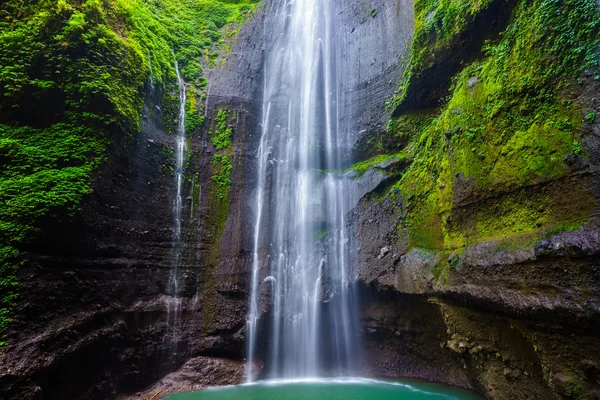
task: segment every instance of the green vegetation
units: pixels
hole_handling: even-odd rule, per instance
[[[595,122],[596,118],[596,114],[595,112],[591,112],[587,114],[584,119],[585,119],[586,122],[591,123]]]
[[[211,212],[206,214],[205,227],[205,234],[208,238],[208,242],[212,243],[206,256],[206,280],[203,284],[201,292],[205,293],[203,307],[203,321],[209,330],[214,328],[218,317],[216,300],[218,296],[214,272],[220,262],[220,244],[229,214],[233,167],[232,149],[232,136],[234,132],[232,124],[236,121],[236,114],[226,108],[219,108],[216,117],[211,118],[211,125],[208,134],[215,149],[215,153],[212,157],[211,164],[213,168],[212,183],[209,191],[208,208]]]
[[[218,317],[218,306],[216,302],[219,297],[218,294],[214,272],[219,264],[220,258],[220,248],[221,238],[224,232],[229,213],[233,166],[231,158],[227,153],[232,152],[229,146],[221,152],[214,154],[211,163],[213,167],[212,185],[209,192],[208,207],[211,212],[207,213],[205,217],[205,240],[211,244],[205,260],[205,273],[206,279],[203,283],[201,290],[205,294],[203,305],[203,321],[208,330],[213,329]]]
[[[192,88],[188,87],[187,90],[186,106],[185,123],[185,132],[190,136],[201,127],[204,122],[204,117],[202,114],[204,109],[204,105],[202,102],[199,110],[198,107],[198,92],[196,88]]]
[[[213,157],[212,164],[215,170],[215,173],[212,177],[213,182],[218,186],[216,192],[218,198],[222,200],[224,199],[228,199],[229,194],[229,190],[231,186],[231,175],[233,167],[230,160],[228,156],[221,154],[215,154]]]
[[[219,109],[217,117],[214,120],[214,127],[208,133],[212,143],[216,150],[220,150],[228,148],[231,144],[232,128],[228,126],[228,121],[231,113],[226,109],[222,108]]]
[[[220,108],[216,116],[212,121],[213,126],[208,132],[211,142],[217,151],[213,156],[212,161],[214,172],[212,179],[216,186],[216,195],[219,200],[225,200],[228,205],[229,202],[229,192],[231,185],[231,176],[233,168],[231,157],[231,149],[233,129],[228,123],[235,120],[235,115],[229,110],[225,108]]]
[[[388,130],[402,140],[402,135],[409,135],[406,156],[415,160],[397,185],[408,205],[408,224],[411,246],[435,249],[457,249],[475,240],[507,236],[543,229],[559,224],[578,225],[594,200],[584,194],[580,201],[585,212],[560,215],[552,209],[559,195],[550,191],[533,195],[515,192],[509,195],[516,189],[559,179],[569,171],[563,159],[570,155],[585,155],[578,138],[583,121],[594,122],[596,113],[585,114],[576,96],[583,71],[598,73],[598,44],[600,40],[600,17],[595,0],[536,0],[517,2],[508,27],[496,43],[486,43],[483,58],[465,67],[454,77],[450,95],[444,104],[429,121],[417,120],[414,115],[406,114],[392,120]],[[391,103],[400,106],[409,85],[420,85],[418,72],[439,48],[446,47],[488,2],[432,0],[416,2],[416,29],[412,60],[399,94]],[[471,191],[470,197],[493,198],[495,193],[504,195],[481,204],[467,219],[454,211],[458,187]],[[412,119],[414,127],[421,124],[420,129],[410,128]]]
[[[67,0],[11,1],[0,4],[0,185],[0,335],[4,335],[18,291],[15,273],[19,263],[18,254],[44,227],[65,219],[77,211],[82,198],[91,192],[91,183],[106,155],[108,143],[128,144],[125,138],[138,132],[146,86],[150,81],[167,89],[161,105],[164,113],[176,118],[176,97],[171,92],[175,87],[174,60],[178,62],[189,89],[186,131],[191,132],[203,122],[196,102],[207,82],[202,76],[201,58],[212,52],[213,42],[220,40],[220,29],[228,23],[240,23],[252,10],[257,0],[156,0],[149,2],[142,0]]]
[[[404,152],[400,152],[395,154],[381,154],[367,160],[356,163],[349,168],[349,171],[355,171],[358,176],[362,176],[369,169],[380,164],[382,164],[389,161],[402,160],[406,159]]]
[[[409,62],[404,74],[398,93],[388,104],[393,109],[402,104],[413,85],[418,85],[420,79],[423,79],[423,73],[438,61],[437,56],[448,51],[479,13],[490,5],[495,0],[415,0],[415,30]]]
[[[583,223],[581,221],[578,221],[574,222],[560,223],[556,225],[551,229],[544,234],[545,239],[546,238],[550,238],[560,233],[574,231],[582,227]]]

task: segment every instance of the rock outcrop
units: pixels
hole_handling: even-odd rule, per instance
[[[355,211],[353,226],[357,234],[359,281],[368,288],[361,315],[366,346],[364,367],[368,374],[391,377],[406,376],[425,378],[475,389],[494,399],[535,398],[593,398],[600,393],[598,361],[600,306],[600,226],[595,212],[589,215],[588,222],[575,230],[538,235],[528,234],[476,242],[453,254],[439,249],[414,248],[409,245],[404,200],[393,190],[383,197],[365,197]],[[588,189],[598,193],[596,166],[591,164],[590,176],[575,175],[558,182],[549,182],[547,186],[560,185],[565,192],[582,181]],[[592,129],[586,143],[596,143],[599,138]],[[464,207],[463,212],[478,206],[476,202]],[[564,206],[578,208],[579,204],[574,201]]]

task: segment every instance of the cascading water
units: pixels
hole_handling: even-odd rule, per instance
[[[349,372],[356,347],[354,319],[354,295],[349,277],[345,220],[347,201],[344,182],[339,173],[349,141],[339,129],[338,94],[337,78],[340,60],[336,44],[336,33],[333,15],[335,5],[329,0],[272,0],[265,6],[269,21],[264,71],[262,134],[258,152],[258,180],[252,278],[247,330],[248,352],[248,381],[255,380],[257,373],[253,370],[258,344],[261,293],[269,292],[271,320],[266,330],[260,330],[267,338],[268,348],[261,352],[268,377],[281,379],[312,377],[335,373],[344,374]]]
[[[167,334],[170,338],[171,352],[174,352],[173,345],[174,347],[176,342],[173,337],[180,319],[181,309],[180,287],[181,283],[181,275],[179,270],[182,250],[182,206],[183,202],[182,197],[183,174],[184,158],[186,149],[185,124],[186,88],[176,61],[175,66],[177,77],[179,96],[179,110],[178,123],[176,133],[176,152],[175,179],[176,195],[173,202],[173,222],[174,226],[172,242],[172,264],[168,284],[167,313]]]

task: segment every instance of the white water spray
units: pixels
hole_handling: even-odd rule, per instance
[[[272,0],[267,6],[268,23],[267,52],[265,56],[262,131],[258,154],[254,250],[247,332],[248,350],[248,382],[256,379],[257,372],[253,370],[260,340],[259,333],[267,336],[268,348],[261,350],[269,377],[275,379],[316,377],[332,371],[341,374],[348,373],[355,348],[354,299],[348,276],[345,219],[347,208],[344,181],[335,173],[342,168],[342,158],[350,141],[339,130],[337,77],[340,59],[336,47],[336,36],[333,12],[335,6],[331,0]],[[260,310],[261,293],[270,293],[270,322],[263,325]],[[259,324],[268,328],[259,330]]]

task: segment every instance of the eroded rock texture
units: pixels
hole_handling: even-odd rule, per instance
[[[590,214],[590,222],[576,230],[539,238],[530,235],[478,242],[468,246],[460,254],[451,256],[443,251],[408,248],[403,202],[399,194],[392,191],[382,198],[364,198],[357,209],[354,224],[358,236],[359,280],[372,289],[365,296],[362,314],[366,347],[364,368],[374,375],[420,377],[475,389],[494,399],[596,398],[600,392],[598,376],[599,344],[600,247],[598,222]],[[570,179],[596,179],[594,173],[588,177],[574,177]]]
[[[1,358],[0,390],[6,399],[106,399],[133,394],[192,359],[196,364],[183,366],[202,375],[202,386],[243,381],[244,332],[246,315],[246,287],[249,253],[248,198],[253,186],[253,144],[259,132],[257,120],[261,61],[262,16],[259,12],[242,30],[231,50],[226,68],[209,72],[211,86],[205,111],[208,121],[188,141],[187,156],[193,166],[184,171],[182,226],[182,255],[179,267],[181,320],[173,324],[173,315],[168,313],[175,301],[168,283],[174,261],[173,244],[174,158],[175,136],[167,134],[170,122],[161,108],[159,89],[149,87],[140,134],[112,144],[110,155],[81,210],[72,221],[61,226],[49,226],[42,238],[32,245],[18,274],[22,287],[15,319]],[[219,203],[214,185],[212,155],[215,151],[207,135],[220,109],[227,109],[236,119],[227,121],[233,132],[230,150],[233,167],[231,191],[227,201]],[[176,380],[183,390],[199,383]],[[219,216],[217,206],[225,210]]]
[[[31,245],[18,276],[23,286],[15,320],[1,358],[0,390],[6,399],[93,399],[162,397],[170,392],[242,382],[249,273],[251,268],[256,152],[261,131],[262,99],[262,59],[265,46],[265,17],[260,11],[242,29],[223,67],[208,71],[206,121],[187,143],[191,165],[184,182],[181,320],[174,329],[168,322],[167,303],[174,301],[167,284],[173,261],[173,137],[166,134],[168,124],[159,103],[162,94],[149,90],[141,134],[113,143],[109,158],[81,212],[68,225],[48,227],[43,238]],[[408,200],[393,186],[410,167],[411,159],[378,163],[362,174],[349,172],[349,228],[356,259],[356,279],[363,292],[360,319],[364,344],[360,373],[374,376],[423,378],[475,389],[494,399],[599,398],[600,392],[600,228],[597,221],[600,193],[600,123],[583,124],[581,142],[586,158],[574,153],[564,160],[569,170],[560,178],[494,191],[477,186],[473,179],[458,174],[453,181],[451,208],[444,211],[449,230],[472,233],[473,240],[460,251],[417,246],[409,240]],[[409,143],[405,137],[386,138],[386,100],[394,93],[407,62],[406,51],[413,33],[413,3],[406,0],[341,1],[338,14],[340,39],[344,42],[340,74],[345,126],[353,134],[355,162],[377,154],[373,141],[399,151]],[[470,23],[468,32],[441,49],[421,72],[421,86],[411,86],[406,103],[395,112],[430,111],[449,90],[449,80],[465,63],[479,58],[482,39],[496,39],[507,23],[516,2],[494,1],[491,8]],[[542,215],[573,216],[588,221],[577,229],[540,236],[536,233],[475,240],[478,220],[492,224],[509,206],[530,205]],[[227,151],[233,165],[229,195],[224,202],[215,186],[214,148],[208,135],[220,110],[228,110],[233,143]],[[590,78],[571,99],[586,104],[600,96]],[[482,35],[469,44],[469,35]]]

